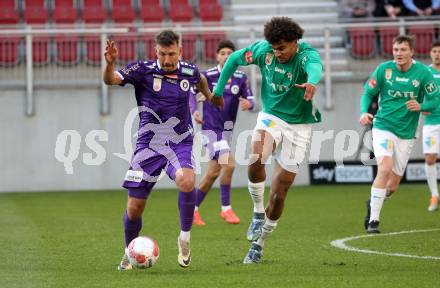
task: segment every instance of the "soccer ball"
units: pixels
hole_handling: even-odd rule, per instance
[[[159,247],[157,243],[154,239],[144,236],[139,236],[130,242],[127,248],[127,253],[129,261],[132,265],[134,267],[143,269],[152,267],[155,264],[159,257]]]

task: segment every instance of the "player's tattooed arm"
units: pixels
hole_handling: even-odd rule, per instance
[[[110,85],[117,85],[122,83],[122,79],[115,74],[114,64],[117,58],[118,54],[118,50],[116,44],[112,41],[107,40],[105,50],[104,56],[107,64],[104,71],[103,76],[103,80],[105,84]]]

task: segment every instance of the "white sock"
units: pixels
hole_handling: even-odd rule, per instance
[[[231,205],[227,205],[229,206],[221,206],[221,211],[224,212],[230,209],[232,209]]]
[[[425,171],[428,185],[431,192],[431,195],[434,197],[439,197],[438,189],[437,184],[437,169],[436,164],[432,165],[429,165],[425,163]]]
[[[264,243],[266,239],[273,231],[276,228],[278,220],[271,220],[268,218],[266,218],[265,222],[262,228],[262,232],[261,235],[257,241],[257,244],[262,247],[264,247]]]
[[[380,219],[380,214],[384,200],[386,196],[386,188],[377,188],[373,187],[372,186],[371,191],[370,208],[371,206],[370,222],[374,220],[375,221],[379,221]]]
[[[190,231],[181,231],[180,234],[180,239],[186,242],[190,242]]]
[[[254,212],[259,213],[265,213],[264,204],[264,195],[265,181],[264,181],[257,183],[253,183],[249,181],[248,182],[248,189],[249,191],[254,204]]]

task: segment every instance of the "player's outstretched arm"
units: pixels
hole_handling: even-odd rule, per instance
[[[296,88],[300,88],[305,90],[304,95],[304,100],[308,101],[312,100],[315,94],[317,87],[313,84],[309,83],[306,83],[302,84],[295,84],[295,85]]]
[[[359,121],[361,125],[365,126],[367,125],[371,125],[372,123],[372,121],[374,117],[372,114],[368,113],[363,113],[361,116]]]
[[[197,90],[203,94],[206,98],[205,100],[206,100],[210,101],[212,97],[212,94],[209,88],[208,82],[205,76],[201,73],[200,74],[200,81],[196,84]]]
[[[218,80],[214,90],[213,93],[215,98],[219,97],[223,99],[223,94],[225,86],[227,82],[231,77],[238,67],[243,54],[244,54],[244,49],[242,49],[232,53],[228,58],[226,62],[221,71],[219,80]]]
[[[110,85],[117,85],[122,83],[122,79],[119,78],[115,73],[114,64],[117,58],[118,54],[118,50],[116,44],[112,41],[107,40],[105,50],[104,56],[107,64],[103,73],[103,80],[105,84]]]

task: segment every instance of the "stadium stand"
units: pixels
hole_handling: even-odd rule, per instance
[[[26,0],[24,3],[24,20],[26,24],[33,25],[43,25],[49,23],[49,13],[47,8],[47,4],[45,0]],[[49,50],[50,38],[46,35],[33,36],[32,49],[33,63],[37,65],[47,64],[49,61]]]
[[[399,28],[397,27],[381,27],[383,28],[378,28],[379,41],[380,45],[380,54],[383,56],[387,57],[391,57],[392,55],[392,39],[399,35]]]
[[[169,16],[171,21],[176,22],[188,22],[192,21],[194,14],[193,8],[188,2],[188,0],[169,0]]]
[[[20,37],[10,36],[2,36],[0,39],[0,66],[9,66],[18,63],[19,59],[19,52],[18,50],[20,41]],[[16,25],[20,19],[18,10],[16,6],[15,0],[5,0],[0,2],[0,25]]]
[[[78,36],[74,35],[65,36],[61,35],[57,35],[54,39],[56,50],[56,60],[58,64],[64,65],[68,65],[75,64],[79,62],[79,47],[80,39]],[[52,17],[53,21],[57,24],[75,24],[78,19],[78,10],[76,5],[76,1],[72,0],[54,0],[54,4],[52,12]]]
[[[350,42],[351,46],[350,55],[355,58],[365,59],[366,58],[370,58],[376,55],[377,50],[376,47],[376,36],[374,28],[348,28],[348,34],[350,38]]]
[[[0,24],[5,25],[16,24],[18,23],[20,19],[19,12],[16,6],[15,1],[16,0],[2,0],[4,1],[0,1]]]
[[[143,22],[150,23],[158,23],[163,21],[164,19],[164,11],[162,6],[160,2],[160,0],[140,0],[140,18]]]
[[[85,23],[90,24],[103,24],[107,19],[107,12],[105,8],[102,0],[83,0],[82,11],[82,19]],[[94,65],[99,65],[101,60],[101,51],[100,36],[85,36],[84,39],[86,49],[86,63]]]
[[[45,0],[25,0],[24,3],[24,19],[25,23],[30,24],[46,24],[49,20],[49,14],[47,9],[46,2]]]
[[[103,0],[82,0],[83,2],[82,9],[82,20],[86,23],[100,24],[106,21],[107,19],[107,12],[103,4]]]
[[[172,22],[189,23],[193,20],[194,14],[193,8],[188,2],[188,0],[169,0],[169,17]],[[196,50],[197,34],[193,33],[182,33],[182,43],[183,53],[182,58],[187,61],[193,61],[197,55]]]
[[[135,21],[136,13],[131,0],[112,0],[111,19],[114,24],[115,23],[131,24]],[[125,35],[119,35],[111,38],[117,42],[119,46],[119,60],[124,63],[128,62],[133,61],[137,58],[137,36],[128,34]]]
[[[223,8],[217,0],[200,0],[199,3],[199,14],[201,22],[211,22],[216,26],[220,26],[223,16]],[[225,32],[206,32],[202,34],[203,50],[203,56],[207,61],[214,62],[216,59],[216,49],[220,41],[226,38]]]
[[[435,37],[435,28],[432,24],[431,25],[427,26],[410,27],[408,32],[413,35],[414,35],[416,44],[415,47],[415,53],[416,57],[425,58],[423,57],[428,57],[430,54],[431,46]]]
[[[131,23],[135,20],[136,14],[136,13],[132,5],[132,1],[130,0],[113,0],[112,3],[111,16],[111,20],[115,23]]]
[[[203,21],[207,21],[218,22],[222,20],[223,14],[223,9],[222,7],[217,0],[200,0],[199,3],[199,15],[201,20]]]

